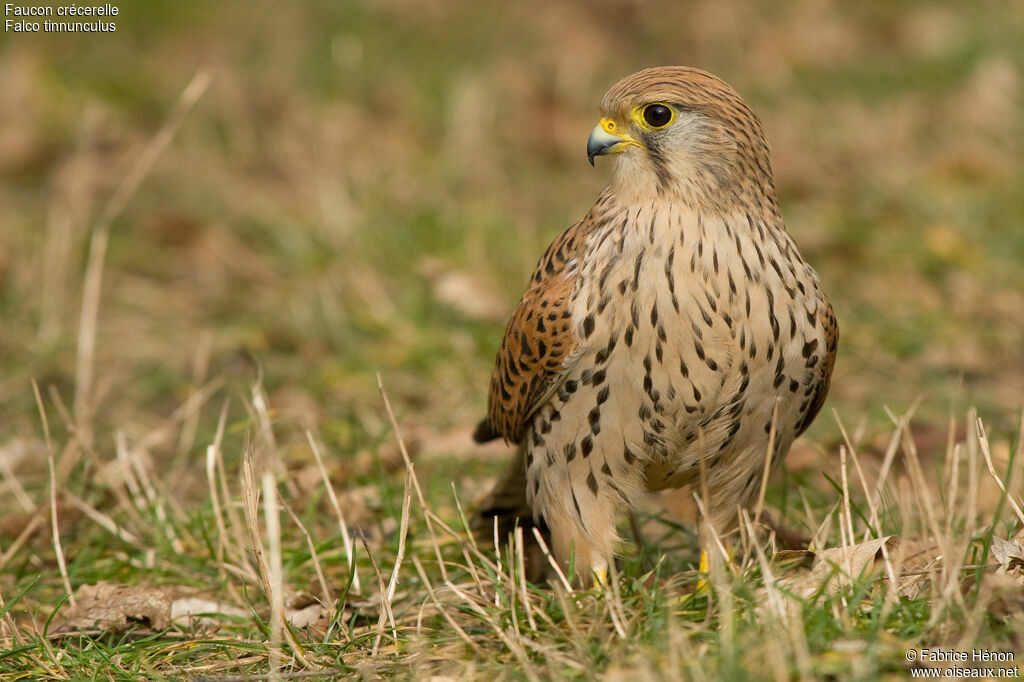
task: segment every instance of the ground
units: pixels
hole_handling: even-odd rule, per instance
[[[152,679],[319,671],[321,677],[579,678],[908,678],[922,649],[1024,653],[1018,508],[1024,486],[1018,463],[1024,369],[1024,5],[999,2],[748,3],[526,2],[493,7],[439,0],[330,3],[220,2],[192,6],[162,0],[121,6],[113,34],[3,34],[0,45],[0,677]],[[473,446],[468,435],[484,411],[489,372],[505,321],[546,243],[588,209],[608,176],[586,164],[585,147],[604,90],[624,74],[655,64],[700,65],[733,83],[765,121],[786,223],[834,304],[843,335],[830,400],[766,491],[763,518],[812,543],[811,551],[786,553],[756,518],[746,526],[733,569],[700,588],[690,493],[651,501],[607,591],[581,591],[521,580],[517,551],[467,541],[462,522],[509,456],[504,445]]]

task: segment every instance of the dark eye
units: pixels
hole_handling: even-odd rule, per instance
[[[645,107],[643,111],[643,117],[646,123],[653,128],[660,128],[666,126],[672,119],[672,112],[670,108],[662,104],[652,104]]]

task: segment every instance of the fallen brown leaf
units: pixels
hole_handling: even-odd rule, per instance
[[[251,610],[203,596],[194,588],[182,586],[123,585],[101,581],[94,585],[83,585],[75,593],[76,603],[59,616],[52,631],[59,634],[79,632],[86,633],[119,632],[135,628],[145,631],[162,631],[176,624],[187,626],[216,626],[225,619],[217,617],[246,618],[251,616]]]
[[[139,628],[156,631],[167,629],[171,623],[172,590],[168,588],[156,588],[144,585],[127,585],[113,584],[102,581],[94,585],[83,585],[76,593],[76,604],[67,610],[54,628],[55,633],[103,631],[108,632],[118,632],[133,628]]]
[[[1019,542],[1012,540],[1007,540],[993,536],[991,544],[991,555],[1000,565],[1002,572],[1006,572],[1013,568],[1017,568],[1024,567],[1024,546]]]
[[[809,571],[779,580],[779,584],[798,597],[808,598],[820,591],[834,593],[843,585],[864,574],[867,570],[875,568],[876,559],[880,557],[882,546],[892,547],[894,536],[888,536],[845,547],[838,547],[821,550],[813,553],[814,557],[812,565]],[[799,551],[795,552],[789,551],[785,557],[790,560],[796,557],[806,561],[805,552]]]

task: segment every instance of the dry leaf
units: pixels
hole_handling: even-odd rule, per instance
[[[150,586],[113,584],[102,581],[94,585],[83,585],[76,593],[76,605],[66,611],[53,631],[61,633],[95,630],[117,632],[138,627],[149,630],[159,631],[168,628],[171,623],[172,590],[168,588],[155,588]]]
[[[285,605],[285,618],[295,627],[304,627],[315,624],[319,621],[328,619],[331,614],[312,593],[304,591],[297,591],[286,596]]]
[[[200,625],[205,626],[217,625],[224,619],[217,617],[248,618],[251,614],[250,610],[198,595],[195,588],[180,586],[121,585],[102,581],[94,585],[84,585],[76,593],[76,605],[67,609],[59,619],[54,631],[58,633],[79,632],[118,632],[132,628],[156,631],[167,629],[173,624],[188,626]]]
[[[315,625],[319,622],[330,618],[332,614],[322,605],[318,603],[313,603],[297,609],[285,608],[285,618],[290,622],[293,627],[302,628]]]
[[[780,584],[787,586],[792,593],[802,598],[809,598],[820,590],[827,592],[835,592],[844,584],[848,584],[850,580],[862,575],[866,570],[873,566],[882,547],[891,545],[892,535],[846,547],[839,547],[822,550],[814,553],[814,562],[809,573],[789,579],[779,580]]]
[[[1001,565],[1001,571],[1005,572],[1013,568],[1018,568],[1024,566],[1024,547],[1018,542],[1011,540],[1006,540],[993,536],[991,544],[991,556]]]

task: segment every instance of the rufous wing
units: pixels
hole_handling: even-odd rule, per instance
[[[510,442],[519,442],[529,419],[540,406],[541,399],[549,392],[563,371],[563,363],[576,349],[578,342],[573,331],[569,303],[577,281],[578,259],[595,224],[589,215],[556,238],[539,262],[530,281],[530,285],[508,323],[497,357],[490,384],[487,418],[477,427],[474,438],[478,443],[500,437]]]

